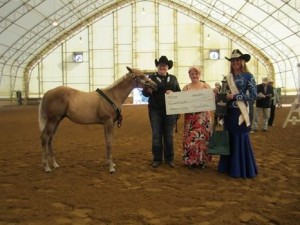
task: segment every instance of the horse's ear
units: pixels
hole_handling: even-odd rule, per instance
[[[127,66],[128,67],[126,67],[128,71],[132,73],[132,69],[131,68]]]

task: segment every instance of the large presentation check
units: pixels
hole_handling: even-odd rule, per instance
[[[215,96],[212,89],[202,89],[202,90],[174,92],[170,94],[165,94],[166,106],[166,111],[167,115],[179,114],[186,113],[190,113],[206,111],[211,111],[216,109],[215,100]]]

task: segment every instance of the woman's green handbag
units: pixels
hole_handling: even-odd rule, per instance
[[[210,138],[208,146],[208,153],[212,155],[230,155],[230,150],[229,135],[227,130],[225,130],[223,126],[218,123],[214,128],[213,132]]]

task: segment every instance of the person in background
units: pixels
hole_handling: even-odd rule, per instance
[[[189,168],[193,168],[197,167],[201,168],[205,168],[207,163],[211,162],[211,156],[208,152],[207,146],[210,137],[212,133],[212,116],[210,111],[203,111],[205,112],[188,113],[184,114],[184,126],[183,149],[183,161],[185,165]],[[198,90],[211,88],[208,84],[200,80],[201,73],[201,69],[196,66],[191,66],[188,71],[189,77],[192,82],[184,86],[182,90],[185,91]]]
[[[250,133],[254,133],[254,131],[252,129],[252,125],[254,120],[258,120],[256,118],[257,115],[256,114],[255,103],[256,99],[249,99],[248,104],[249,116],[250,120],[250,124],[251,130],[250,128]],[[247,91],[248,96],[249,95],[249,91]]]
[[[221,91],[221,86],[220,82],[216,82],[215,85],[215,86],[214,92],[218,92],[217,93]]]
[[[256,98],[257,93],[255,80],[253,76],[249,71],[246,64],[252,57],[248,54],[242,54],[240,50],[234,49],[230,58],[225,57],[230,63],[230,73],[227,77],[228,86],[229,90],[226,96],[227,100],[227,114],[224,118],[224,128],[229,132],[230,155],[221,155],[218,166],[218,171],[222,173],[228,173],[231,177],[252,178],[257,176],[258,171],[252,145],[249,138],[250,122],[249,114],[247,108],[248,101]]]
[[[19,90],[17,90],[16,93],[16,95],[18,102],[19,105],[22,105],[22,92]]]
[[[256,115],[253,121],[252,131],[257,131],[260,123],[260,119],[262,116],[262,127],[263,131],[268,131],[268,121],[270,116],[271,100],[273,98],[274,94],[273,87],[269,85],[268,86],[269,79],[266,77],[262,79],[262,83],[258,85],[257,86],[257,93],[256,106]]]
[[[148,102],[148,110],[150,122],[152,130],[152,152],[153,156],[152,167],[156,168],[160,166],[163,161],[172,168],[176,167],[175,166],[174,161],[173,138],[173,134],[174,126],[176,121],[177,115],[167,115],[166,112],[165,98],[165,94],[170,94],[173,92],[177,92],[181,91],[179,84],[176,77],[168,72],[173,66],[173,61],[168,59],[166,56],[161,56],[159,60],[155,59],[155,64],[157,68],[157,72],[153,75],[150,75],[149,78],[153,80],[157,85],[158,89],[154,92],[151,88],[143,89],[142,93],[145,97],[149,97]]]
[[[280,102],[280,100],[278,90],[276,87],[275,89],[273,85],[274,83],[272,79],[270,79],[268,84],[273,87],[273,94],[274,94],[272,98],[271,99],[270,116],[268,122],[268,126],[275,126],[274,123],[275,116],[275,112],[277,104],[281,103]]]

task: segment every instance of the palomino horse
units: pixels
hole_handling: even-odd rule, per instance
[[[52,171],[49,165],[49,161],[55,169],[59,166],[55,159],[54,153],[52,145],[53,137],[57,129],[60,122],[66,117],[72,121],[79,124],[102,124],[104,127],[106,146],[106,155],[109,166],[109,171],[114,172],[115,171],[111,153],[111,148],[113,137],[113,128],[114,124],[118,119],[118,125],[120,125],[121,119],[120,107],[134,88],[142,88],[149,87],[156,91],[157,87],[155,82],[146,77],[141,70],[127,67],[128,73],[111,85],[101,91],[98,89],[94,92],[84,92],[70,88],[65,86],[61,86],[48,91],[44,95],[39,106],[39,124],[41,132],[42,156],[42,162],[46,172]]]

